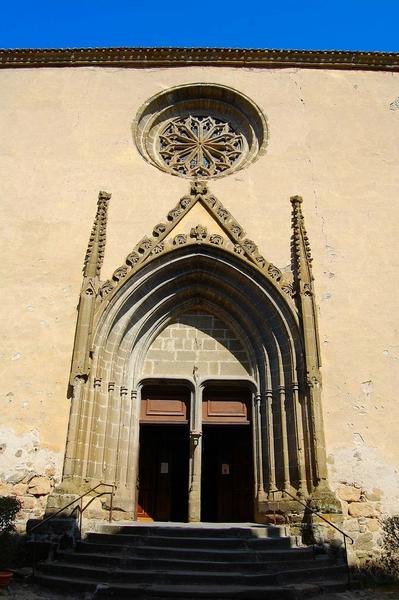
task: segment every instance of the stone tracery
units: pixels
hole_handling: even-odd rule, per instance
[[[245,143],[243,135],[233,127],[231,123],[211,116],[191,116],[176,118],[169,122],[159,134],[159,153],[166,166],[177,174],[188,177],[207,177],[217,175],[225,172],[237,163],[243,155],[245,148]]]
[[[133,124],[133,133],[137,148],[145,160],[159,169],[172,175],[194,179],[202,179],[223,177],[245,167],[258,158],[266,149],[268,134],[266,119],[259,107],[251,100],[236,90],[216,84],[197,83],[184,85],[168,89],[150,98],[140,109]]]

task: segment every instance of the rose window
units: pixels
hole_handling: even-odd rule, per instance
[[[194,83],[166,89],[147,100],[138,111],[133,126],[134,139],[138,150],[145,160],[160,170],[175,176],[193,179],[212,179],[226,176],[244,168],[257,159],[266,149],[268,133],[266,120],[261,110],[247,97],[233,89],[216,84]]]
[[[169,169],[177,174],[188,177],[211,177],[221,174],[236,165],[243,154],[244,148],[244,136],[234,129],[230,123],[210,116],[190,116],[172,119],[159,133],[159,154],[165,164]]]

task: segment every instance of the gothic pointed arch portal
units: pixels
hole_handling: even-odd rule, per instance
[[[128,511],[143,510],[138,484],[144,445],[150,443],[149,422],[187,428],[186,467],[180,466],[187,499],[186,519],[201,521],[201,490],[203,513],[206,488],[203,442],[218,437],[207,433],[214,424],[237,427],[236,442],[230,435],[225,444],[234,446],[245,425],[251,427],[245,452],[251,465],[250,490],[245,499],[250,517],[265,522],[272,510],[289,510],[292,495],[313,496],[323,500],[323,508],[335,510],[336,504],[328,488],[320,396],[321,385],[317,327],[310,253],[299,197],[293,197],[292,275],[286,275],[264,257],[225,207],[201,184],[196,183],[149,236],[140,241],[108,282],[101,283],[99,277],[105,242],[106,215],[110,196],[100,192],[98,210],[86,257],[70,381],[72,402],[63,477],[63,490],[81,489],[101,481],[117,485],[118,505]],[[168,474],[169,465],[166,459],[158,465],[161,473]],[[173,518],[172,512],[161,513],[161,518]],[[224,474],[229,474],[229,463],[223,463]]]

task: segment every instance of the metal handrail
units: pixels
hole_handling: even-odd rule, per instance
[[[30,530],[29,533],[41,527],[46,523],[54,518],[71,506],[75,504],[80,501],[81,505],[74,508],[71,512],[70,516],[72,516],[76,509],[80,514],[80,531],[81,533],[82,514],[91,503],[97,498],[103,495],[110,494],[111,496],[109,516],[109,522],[113,521],[112,520],[113,508],[113,499],[115,491],[116,486],[113,484],[102,483],[102,482],[92,488],[70,502],[64,506],[54,513],[53,513],[42,521],[33,526]],[[82,499],[86,496],[98,489],[100,486],[111,487],[111,492],[103,492],[99,493],[95,496],[83,507]]]
[[[352,545],[354,543],[354,539],[344,531],[342,530],[327,519],[317,511],[310,506],[306,503],[301,500],[296,496],[285,490],[275,490],[286,494],[306,508],[311,512],[316,515],[331,526],[342,534],[342,535],[350,540]]]
[[[83,513],[94,500],[99,497],[107,494],[111,494],[109,517],[109,522],[112,522],[113,506],[113,500],[116,487],[114,484],[107,484],[101,482],[77,498],[70,502],[60,509],[32,527],[29,533],[38,529],[74,504],[80,501],[80,506],[76,505],[69,515],[72,516],[75,511],[79,511],[79,534],[81,539],[82,529],[82,517]],[[89,494],[96,491],[100,486],[110,487],[112,491],[97,493],[94,497],[89,500],[85,506],[83,506],[83,498]],[[36,569],[36,552],[35,545],[33,545],[32,567],[33,577],[35,577]]]
[[[351,536],[327,519],[317,511],[310,506],[309,503],[304,502],[286,490],[276,490],[271,493],[281,492],[287,495],[297,502],[303,506],[313,514],[317,516],[340,533],[343,537],[345,550],[345,559],[347,570],[348,589],[351,587],[351,577],[347,553],[347,544],[346,539],[348,538],[352,546],[354,544],[354,540]]]

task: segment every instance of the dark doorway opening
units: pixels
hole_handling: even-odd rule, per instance
[[[251,426],[247,425],[203,425],[202,445],[201,521],[213,522],[238,522],[253,521],[254,502],[253,465]]]
[[[140,424],[139,491],[137,515],[138,520],[168,521],[175,521],[182,522],[187,521],[188,513],[188,477],[189,455],[189,434],[188,427],[184,425],[164,425]]]

